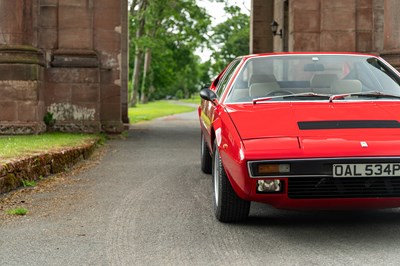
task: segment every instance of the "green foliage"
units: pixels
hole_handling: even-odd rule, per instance
[[[37,185],[37,182],[33,180],[22,180],[23,186],[26,187],[33,187]]]
[[[184,97],[184,94],[182,90],[180,90],[176,91],[176,95],[175,93],[176,98],[181,99]]]
[[[197,93],[204,85],[209,84],[211,79],[227,65],[235,57],[249,53],[249,34],[250,20],[249,16],[241,13],[239,7],[231,6],[226,6],[225,10],[228,16],[228,20],[211,29],[211,19],[205,9],[198,6],[195,0],[137,0],[132,2],[130,21],[130,34],[132,38],[130,44],[130,78],[134,70],[135,59],[140,58],[142,62],[138,68],[140,72],[138,84],[141,84],[141,89],[137,88],[139,99],[144,93],[149,100],[163,99],[168,96],[174,96],[183,92],[183,99]],[[203,46],[213,49],[212,59],[202,63],[195,51]],[[145,54],[148,51],[150,55],[148,72],[144,75]],[[223,0],[207,0],[211,2],[226,2]],[[129,92],[132,96],[132,79]],[[143,25],[143,31],[141,31],[141,25]]]
[[[212,67],[214,73],[218,73],[231,61],[238,56],[249,54],[250,17],[248,15],[241,13],[240,8],[238,7],[231,6],[229,7],[225,7],[225,10],[230,17],[224,22],[214,27],[214,33],[212,37],[213,41],[219,49],[213,52],[212,56],[215,62]]]
[[[53,115],[53,113],[49,112],[48,111],[45,115],[43,121],[44,119],[44,123],[48,126],[51,126],[55,124],[56,121]]]
[[[151,62],[149,72],[147,73],[145,83],[141,79],[139,83],[144,85],[140,93],[146,93],[150,100],[155,99],[162,99],[169,95],[175,95],[178,90],[183,91],[184,96],[188,96],[199,89],[200,77],[205,75],[199,72],[200,58],[195,54],[195,50],[199,47],[207,43],[207,33],[211,24],[210,17],[203,8],[198,7],[195,0],[154,0],[150,1],[146,1],[146,9],[142,11],[138,10],[139,4],[136,11],[131,17],[130,31],[133,38],[130,49],[130,66],[133,70],[135,56],[137,48],[144,53],[147,49],[151,49]],[[140,18],[144,17],[144,34],[138,38],[136,33],[140,25]]]
[[[16,209],[12,209],[6,210],[6,213],[10,215],[20,215],[22,216],[27,214],[28,212],[28,210],[24,208],[14,208]]]

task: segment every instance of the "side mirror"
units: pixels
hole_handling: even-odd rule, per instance
[[[215,104],[215,102],[218,98],[218,97],[214,91],[213,91],[208,88],[205,88],[200,91],[200,97],[205,100],[208,101],[210,101]]]

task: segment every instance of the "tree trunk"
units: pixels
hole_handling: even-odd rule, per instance
[[[142,52],[141,48],[137,43],[135,47],[135,52],[134,67],[132,75],[132,94],[129,102],[129,106],[131,107],[135,107],[137,103],[139,87],[140,76],[141,72],[142,58]],[[139,40],[142,36],[144,31],[145,21],[144,12],[146,9],[146,1],[144,0],[143,1],[139,3],[139,9],[136,13],[136,16],[139,21],[139,24],[136,33],[136,40]],[[131,9],[132,14],[135,10]],[[133,3],[131,8],[133,8]]]
[[[150,67],[151,61],[151,49],[147,47],[144,59],[144,64],[142,81],[141,92],[141,103],[147,103],[149,99],[149,86],[152,84],[149,84],[148,79],[148,75]]]

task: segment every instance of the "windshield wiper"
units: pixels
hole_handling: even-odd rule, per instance
[[[391,98],[400,99],[400,95],[395,95],[391,94],[383,93],[379,91],[371,91],[367,92],[361,92],[355,93],[339,94],[330,96],[330,102],[334,101],[332,100],[343,99],[347,97],[351,97],[355,96],[359,97],[378,98]]]
[[[304,93],[292,94],[276,96],[266,97],[259,98],[253,99],[253,104],[255,104],[258,102],[267,101],[279,98],[286,100],[287,99],[300,99],[304,100],[305,98],[309,98],[315,100],[321,99],[322,100],[326,99],[330,99],[331,96],[326,94],[320,94],[311,92],[308,92]]]

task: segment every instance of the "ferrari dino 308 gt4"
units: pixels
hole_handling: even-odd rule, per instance
[[[198,110],[201,130],[201,167],[203,172],[212,174],[215,216],[222,222],[240,221],[248,218],[251,201],[263,202],[282,209],[311,209],[315,210],[392,208],[400,206],[400,73],[380,57],[374,55],[351,53],[277,53],[243,56],[234,60],[218,75],[209,88],[204,88],[200,93],[202,100]]]

